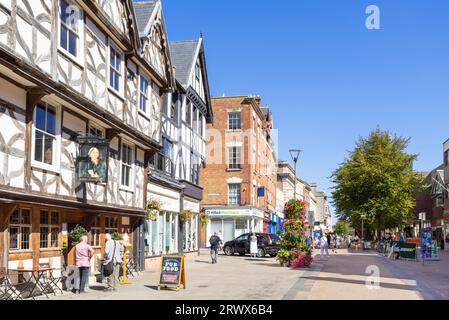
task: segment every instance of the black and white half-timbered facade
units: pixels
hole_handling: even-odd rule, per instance
[[[149,191],[148,186],[149,161],[166,143],[161,132],[161,113],[164,94],[177,88],[174,76],[160,4],[155,2],[145,28],[140,28],[143,22],[132,0],[0,0],[0,266],[30,268],[47,261],[55,268],[70,263],[71,240],[66,237],[78,224],[88,230],[97,257],[101,259],[105,233],[128,234],[133,244],[133,253],[143,264],[145,211]],[[202,156],[203,140],[201,136],[192,143],[195,156]],[[198,115],[208,116],[204,106],[207,96],[203,96],[197,111]],[[98,259],[92,259],[92,271],[97,270]],[[167,118],[163,117],[164,133],[168,130]],[[164,216],[161,226],[168,220],[170,216]],[[188,136],[195,136],[193,130]]]
[[[163,212],[158,221],[147,221],[145,236],[145,251],[148,258],[165,253],[183,253],[189,255],[194,255],[199,251],[200,213],[200,202],[203,196],[203,190],[200,186],[199,175],[200,166],[205,164],[206,152],[205,146],[206,134],[206,123],[211,123],[213,118],[203,41],[202,36],[198,40],[170,42],[170,53],[177,82],[176,90],[165,95],[162,110],[162,148],[159,153],[150,159],[149,197],[158,200],[162,205]],[[194,213],[191,221],[183,222],[175,217],[184,210],[189,210]]]

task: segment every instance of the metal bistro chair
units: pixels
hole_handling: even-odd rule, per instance
[[[56,295],[57,292],[63,293],[62,289],[60,288],[59,284],[62,284],[63,274],[64,269],[56,269],[50,268],[50,264],[47,262],[43,263],[39,263],[39,268],[45,268],[52,269],[47,272],[46,272],[42,278],[42,280],[39,284],[40,287],[43,292],[51,293],[55,295]],[[55,271],[60,271],[60,275],[57,277],[53,276]]]
[[[135,278],[134,273],[136,273],[138,277],[140,274],[139,275],[138,265],[136,257],[132,256],[131,256],[127,262],[127,266],[128,274],[132,276],[134,279],[134,276]]]
[[[0,267],[0,300],[16,300],[18,299],[23,300],[21,295],[19,291],[13,286],[10,279],[6,268],[4,267]]]

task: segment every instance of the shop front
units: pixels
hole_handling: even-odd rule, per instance
[[[187,222],[183,223],[183,238],[182,242],[183,248],[183,252],[187,254],[190,253],[198,252],[199,248],[199,222],[200,206],[199,201],[192,198],[184,198],[183,203],[183,210],[189,210],[193,212],[193,216],[191,220]]]
[[[277,230],[277,217],[275,213],[270,213],[270,220],[268,229],[268,233],[275,234]]]
[[[160,203],[161,207],[158,215],[151,220],[147,218],[145,222],[144,235],[144,250],[146,262],[146,265],[153,263],[155,261],[149,261],[153,258],[156,258],[163,254],[174,254],[178,253],[178,234],[179,222],[178,217],[180,210],[180,195],[179,191],[157,185],[153,183],[149,183],[148,188],[148,194],[147,199],[151,200],[155,200]]]
[[[277,217],[277,229],[279,232],[283,232],[284,230],[284,214],[280,212],[278,212],[276,213]]]
[[[130,256],[139,257],[136,248],[132,245],[137,238],[136,230],[138,230],[141,213],[136,212],[136,214],[116,211],[111,208],[105,208],[101,211],[90,208],[84,209],[53,204],[56,201],[47,201],[47,204],[39,204],[35,202],[18,201],[13,203],[5,204],[0,203],[2,241],[0,247],[1,255],[1,265],[11,270],[21,269],[26,270],[37,268],[40,264],[45,263],[56,270],[54,275],[58,276],[58,271],[65,267],[75,277],[71,270],[75,270],[74,241],[70,236],[71,231],[78,227],[82,227],[88,232],[89,242],[94,250],[94,257],[91,261],[90,276],[98,275],[101,265],[101,260],[104,252],[105,238],[105,233],[122,235],[126,233],[129,237],[130,246],[126,249]]]
[[[221,234],[224,242],[232,240],[243,234],[253,232],[263,232],[263,224],[264,212],[255,208],[250,207],[248,208],[238,208],[234,209],[222,208],[211,209],[205,208],[206,214],[209,216],[210,220],[207,227],[206,234],[206,238],[208,239],[216,232]]]
[[[444,249],[445,251],[449,251],[449,214],[444,214],[443,218],[444,228]]]
[[[264,233],[268,233],[269,231],[269,229],[271,217],[270,213],[266,212],[264,212],[263,225],[263,231]]]

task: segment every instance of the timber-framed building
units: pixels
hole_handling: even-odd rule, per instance
[[[143,234],[148,188],[149,159],[162,148],[161,111],[164,94],[176,87],[160,2],[155,2],[150,21],[142,34],[139,30],[135,9],[132,0],[0,0],[0,266],[34,268],[41,262],[49,262],[55,269],[68,262],[71,243],[64,236],[78,224],[88,230],[97,257],[101,259],[105,233],[128,233],[133,244],[132,253],[143,263]],[[107,180],[98,182],[81,181],[77,170],[80,147],[78,141],[80,136],[94,137],[108,141]],[[92,259],[92,271],[96,270],[99,259]]]

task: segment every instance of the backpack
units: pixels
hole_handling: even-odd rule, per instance
[[[213,236],[211,237],[209,243],[210,241],[211,246],[216,246],[218,245],[220,240],[219,239],[217,236]]]

